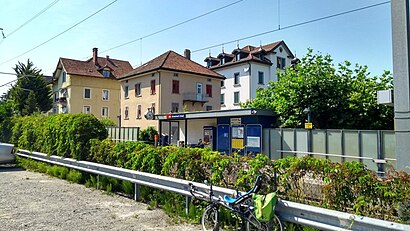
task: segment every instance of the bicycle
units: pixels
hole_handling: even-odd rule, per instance
[[[275,213],[272,218],[267,222],[260,221],[256,218],[252,198],[252,194],[258,192],[261,187],[262,177],[258,176],[254,185],[253,188],[246,193],[241,195],[237,190],[237,197],[233,198],[226,195],[223,197],[215,197],[212,186],[210,185],[209,193],[197,190],[199,189],[191,183],[189,183],[190,192],[192,196],[198,199],[210,201],[210,204],[204,209],[201,219],[202,230],[206,231],[211,230],[218,231],[220,226],[219,215],[219,207],[221,206],[236,214],[243,222],[242,230],[248,231],[257,230],[272,231],[270,230],[283,231],[283,225]]]

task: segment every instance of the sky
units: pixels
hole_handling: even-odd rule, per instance
[[[293,25],[380,3],[387,0],[344,0],[340,1],[316,0],[135,0],[1,0],[0,15],[0,27],[6,38],[0,37],[0,72],[14,73],[13,67],[19,62],[26,63],[29,58],[44,75],[52,75],[60,57],[82,60],[90,58],[94,47],[98,47],[100,58],[108,55],[114,59],[126,60],[136,67],[170,50],[183,54],[184,49],[191,49],[191,59],[205,66],[204,59],[210,54],[215,57],[223,50],[229,53],[237,47],[249,45],[257,46],[283,40],[297,57],[303,57],[309,47],[316,52],[332,55],[335,64],[348,60],[354,64],[367,65],[372,76],[379,76],[386,70],[392,71],[392,47],[390,3],[335,17],[298,26]],[[0,74],[0,86],[17,78],[12,75]],[[148,37],[148,35],[183,22],[187,22]],[[51,7],[23,26],[22,25],[50,5]],[[11,86],[0,87],[0,94],[6,92]],[[58,36],[56,36],[71,27],[73,28]],[[80,22],[96,12],[96,14],[84,21]],[[253,36],[270,31],[274,31],[258,36]],[[110,5],[97,13],[101,8]],[[129,42],[129,44],[116,47]]]

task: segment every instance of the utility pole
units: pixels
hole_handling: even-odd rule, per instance
[[[409,0],[391,0],[391,6],[393,57],[394,95],[395,132],[396,140],[396,168],[410,173],[410,56],[410,48],[409,7]]]

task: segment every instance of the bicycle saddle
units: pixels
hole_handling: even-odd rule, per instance
[[[261,175],[258,175],[255,183],[253,188],[249,190],[246,194],[240,195],[236,198],[229,197],[228,195],[224,195],[223,200],[230,204],[239,204],[251,197],[252,193],[256,193],[260,190],[261,186],[262,179]]]

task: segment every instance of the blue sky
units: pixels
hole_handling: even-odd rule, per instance
[[[196,50],[277,29],[280,21],[281,28],[295,24],[362,7],[384,2],[384,0],[347,0],[339,1],[317,0],[280,0],[280,11],[278,15],[278,0],[244,0],[221,10],[152,36],[104,53],[103,51],[144,36],[237,1],[238,0],[134,0],[119,0],[86,21],[46,44],[16,59],[12,59],[62,32],[113,1],[114,0],[60,0],[44,13],[11,35],[7,35],[54,1],[52,0],[2,0],[0,11],[0,25],[6,37],[0,40],[0,72],[15,72],[11,69],[19,62],[25,62],[29,59],[47,75],[52,75],[60,57],[84,60],[90,56],[93,47],[99,48],[100,55],[129,61],[133,66],[137,66],[169,50],[173,50],[181,54],[185,48]],[[303,56],[309,48],[331,55],[336,63],[346,60],[368,66],[372,75],[381,75],[384,70],[392,70],[392,49],[390,3],[365,10],[309,24],[291,28],[239,41],[239,46],[266,44],[283,39],[290,49],[299,57]],[[214,48],[192,53],[192,59],[202,65],[209,52],[215,56],[221,52],[222,45]],[[0,85],[15,79],[15,76],[0,74]],[[224,50],[229,53],[238,46],[236,42],[224,45]],[[0,87],[0,94],[7,91],[8,87]]]

